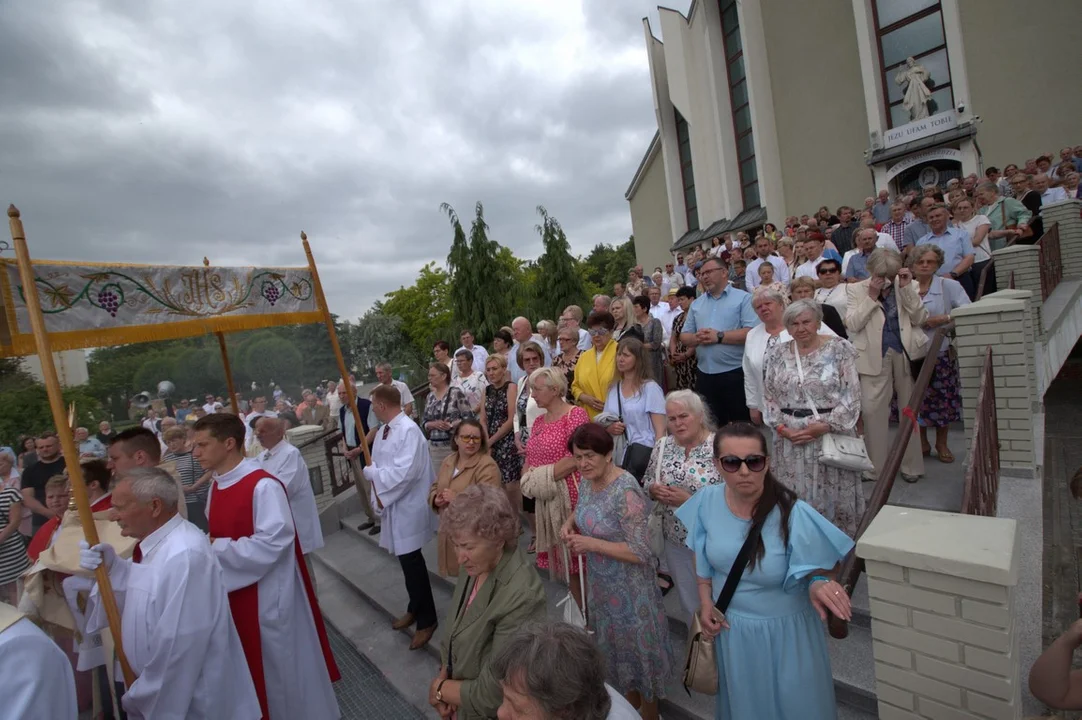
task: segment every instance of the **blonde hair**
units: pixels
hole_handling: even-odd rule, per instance
[[[508,369],[508,364],[507,357],[499,353],[494,353],[489,355],[485,362],[485,366],[486,370],[489,363],[495,363],[499,368],[503,370],[503,375],[505,380],[510,380],[510,373]]]
[[[567,393],[568,389],[566,375],[563,371],[553,367],[541,367],[531,373],[528,381],[531,388],[536,386],[537,382],[543,380],[548,387],[556,392],[558,397],[564,397]]]

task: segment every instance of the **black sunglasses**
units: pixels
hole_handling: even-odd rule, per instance
[[[718,460],[723,470],[728,473],[735,473],[739,471],[742,464],[746,465],[749,471],[754,472],[760,472],[766,468],[767,456],[760,454],[753,454],[743,458],[733,455],[723,456]]]

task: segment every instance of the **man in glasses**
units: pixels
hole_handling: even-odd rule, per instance
[[[689,307],[679,341],[690,348],[695,348],[697,363],[696,389],[706,400],[720,427],[732,421],[750,419],[744,392],[743,356],[745,339],[750,328],[758,324],[759,320],[753,311],[750,294],[729,285],[728,270],[720,259],[711,257],[704,261],[699,271],[699,279],[704,291]]]

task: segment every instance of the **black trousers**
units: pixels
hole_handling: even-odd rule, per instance
[[[417,629],[421,630],[429,628],[437,624],[437,614],[431,589],[430,580],[425,560],[420,549],[414,551],[398,557],[402,569],[409,601],[407,611],[414,616]]]
[[[729,423],[739,421],[750,422],[750,414],[746,404],[744,388],[744,374],[742,368],[726,372],[714,374],[697,371],[696,390],[704,399],[720,428]]]

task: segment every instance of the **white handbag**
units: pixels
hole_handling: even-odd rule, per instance
[[[570,590],[570,557],[566,545],[561,544],[565,567],[565,573],[568,584],[568,591],[565,597],[558,602],[557,607],[562,606],[563,614],[563,622],[580,629],[587,629],[587,620]],[[587,607],[587,597],[584,584],[585,564],[585,556],[580,558],[580,570],[579,575],[580,590],[584,607]]]
[[[838,469],[861,473],[874,471],[874,465],[869,459],[866,446],[862,437],[837,434],[828,432],[820,437],[821,442],[819,460],[821,464]],[[793,345],[800,385],[813,417],[817,422],[822,420],[815,405],[808,396],[804,384],[804,375],[799,351],[794,340]]]
[[[663,507],[660,502],[656,502],[648,518],[647,528],[648,534],[648,542],[653,555],[657,558],[662,558],[665,548],[665,542],[663,530],[663,519],[661,511]],[[653,484],[659,484],[661,479],[661,471],[663,455],[668,436],[663,436],[657,447],[657,459]]]

